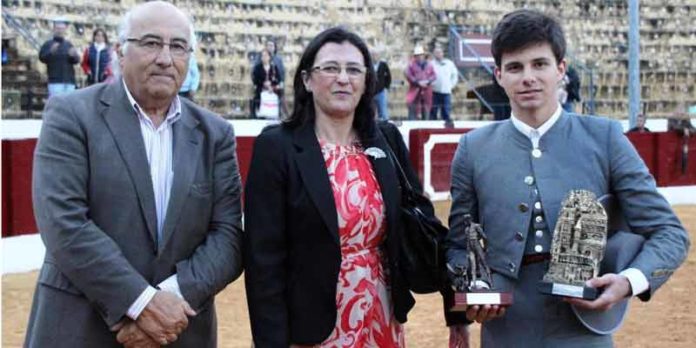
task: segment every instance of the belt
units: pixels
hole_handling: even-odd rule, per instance
[[[550,260],[552,254],[548,253],[537,253],[535,254],[528,254],[523,256],[521,263],[522,266],[543,262],[547,260]]]

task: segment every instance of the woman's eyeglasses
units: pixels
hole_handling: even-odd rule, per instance
[[[358,78],[364,75],[367,69],[363,66],[357,65],[349,65],[343,66],[336,64],[326,64],[322,65],[315,66],[310,69],[311,72],[317,72],[322,75],[326,77],[335,78],[340,75],[341,71],[345,71],[347,76],[352,79]]]

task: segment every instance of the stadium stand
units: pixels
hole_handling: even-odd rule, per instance
[[[392,116],[406,117],[404,69],[415,44],[423,44],[430,49],[437,43],[447,46],[451,43],[449,26],[456,26],[458,32],[489,35],[494,25],[504,13],[518,7],[532,7],[557,15],[565,25],[569,42],[569,56],[576,65],[582,67],[582,84],[583,110],[589,110],[591,101],[597,114],[626,119],[628,110],[627,99],[627,1],[609,0],[575,0],[571,1],[537,0],[513,1],[491,0],[401,0],[382,1],[370,0],[305,1],[297,0],[181,0],[173,2],[189,11],[195,21],[199,45],[195,52],[201,73],[201,86],[197,96],[197,102],[229,118],[248,118],[252,88],[250,74],[251,64],[265,41],[270,38],[277,42],[286,67],[286,96],[292,104],[292,75],[303,48],[319,31],[334,25],[345,25],[360,33],[370,45],[384,49],[383,57],[388,60],[394,81],[389,100]],[[61,16],[70,20],[69,38],[78,47],[85,48],[95,27],[105,28],[114,43],[119,18],[136,0],[2,0],[3,50],[7,52],[7,63],[3,62],[2,87],[4,118],[39,118],[46,97],[45,66],[37,60],[38,45],[50,36],[51,19]],[[679,104],[696,102],[696,63],[696,0],[673,0],[667,5],[661,0],[643,0],[641,4],[641,68],[642,100],[648,117],[667,117]],[[475,119],[480,103],[475,99],[466,99],[467,89],[490,82],[490,77],[484,68],[462,68],[463,81],[453,93],[453,115],[455,119]],[[81,83],[86,79],[79,71],[78,79]]]

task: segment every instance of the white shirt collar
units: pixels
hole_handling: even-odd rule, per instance
[[[530,139],[533,143],[535,148],[538,147],[538,139],[542,137],[559,119],[562,111],[560,104],[558,104],[556,110],[549,119],[537,128],[533,128],[519,119],[513,114],[511,114],[511,120],[516,129]]]
[[[167,114],[165,118],[168,124],[172,124],[178,120],[181,116],[181,103],[178,95],[175,95],[175,97],[172,101],[168,109]],[[121,79],[128,98],[131,105],[136,112],[139,118],[144,119],[149,121],[149,118],[138,104],[131,94],[126,84],[124,79]]]

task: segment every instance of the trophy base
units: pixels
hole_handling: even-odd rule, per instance
[[[508,306],[512,304],[513,297],[512,293],[508,292],[484,291],[474,291],[472,292],[455,292],[453,300],[450,309],[452,311],[466,311],[468,306],[479,305],[493,305]]]
[[[598,289],[584,286],[571,285],[562,283],[542,282],[544,281],[538,283],[538,290],[545,294],[567,297],[579,298],[587,300],[595,300],[599,295]]]

